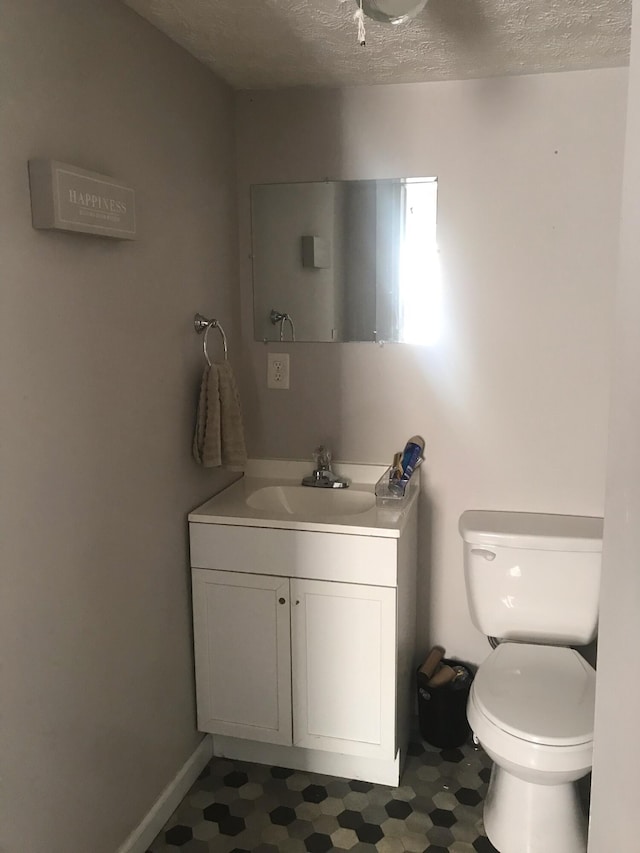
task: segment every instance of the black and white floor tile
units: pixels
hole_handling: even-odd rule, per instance
[[[395,788],[288,769],[214,758],[149,849],[149,853],[316,853],[335,850],[361,853],[496,853],[483,831],[482,807],[490,772],[490,761],[483,751],[468,743],[459,749],[441,750],[425,745],[417,735],[412,739],[400,787]]]

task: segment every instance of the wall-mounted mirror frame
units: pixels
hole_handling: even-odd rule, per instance
[[[334,342],[367,341],[379,342],[432,343],[437,332],[441,287],[436,238],[437,178],[431,177],[376,180],[332,181],[280,184],[255,184],[251,188],[254,336],[258,341]]]

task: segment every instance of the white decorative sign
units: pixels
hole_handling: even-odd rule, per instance
[[[135,194],[133,189],[109,177],[56,161],[39,159],[29,161],[33,228],[52,229],[93,234],[121,239],[136,239]]]

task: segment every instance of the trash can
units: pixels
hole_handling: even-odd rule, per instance
[[[458,661],[444,659],[440,662],[457,670],[455,679],[441,686],[428,687],[428,678],[418,670],[417,680],[419,727],[422,738],[432,745],[444,749],[459,747],[466,741],[471,732],[466,713],[466,707],[473,676],[469,668]]]

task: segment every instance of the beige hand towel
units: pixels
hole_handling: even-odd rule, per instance
[[[219,385],[221,446],[222,463],[235,468],[244,468],[247,460],[243,422],[239,394],[235,378],[230,362],[226,360],[217,365]]]
[[[221,465],[221,445],[219,383],[217,366],[205,366],[201,383],[197,412],[193,444],[193,455],[196,462],[205,467],[216,467]]]
[[[206,467],[217,467],[223,464],[241,468],[246,464],[246,454],[243,425],[238,390],[231,366],[228,361],[205,367],[202,379],[198,404],[193,444],[193,455],[196,462]]]

